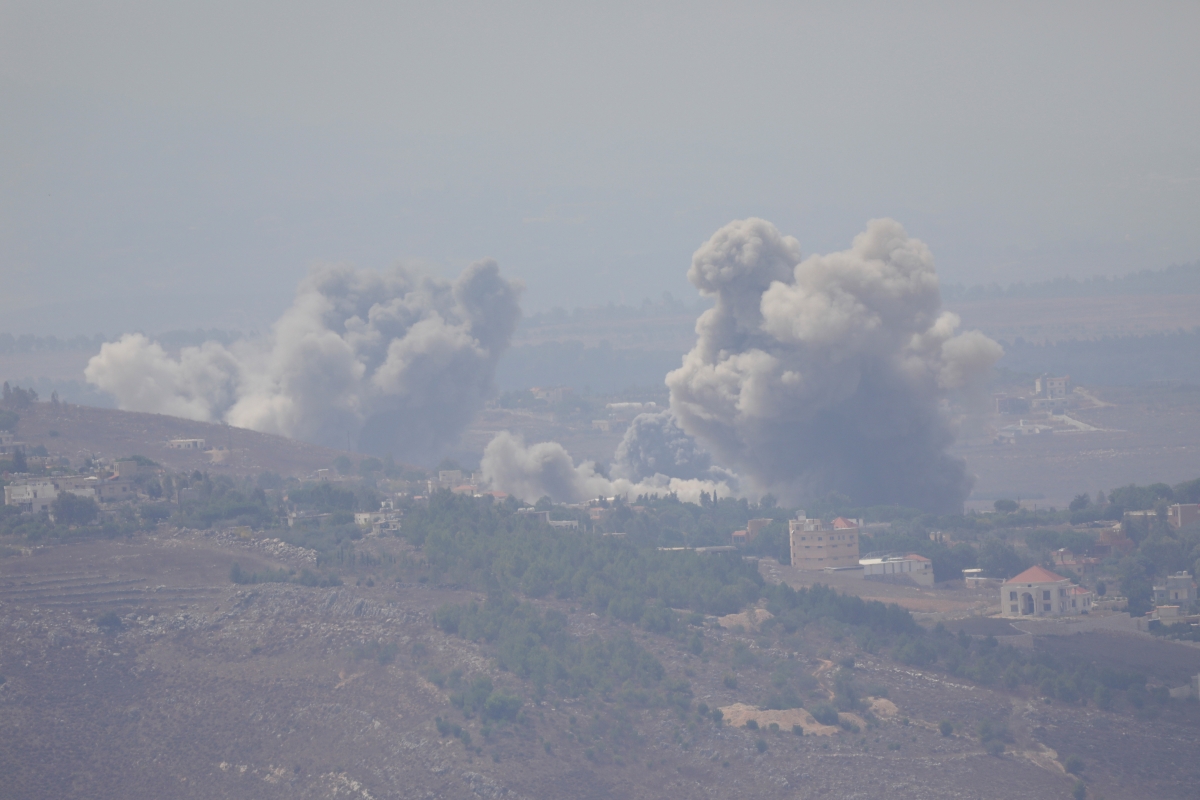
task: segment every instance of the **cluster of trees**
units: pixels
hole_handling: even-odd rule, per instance
[[[0,388],[0,403],[9,408],[21,409],[26,408],[38,401],[38,393],[32,389],[23,389],[19,386],[11,386],[6,380]]]
[[[955,637],[940,624],[930,634],[922,636],[900,636],[891,644],[892,656],[903,663],[925,668],[938,667],[953,675],[987,686],[998,685],[1012,690],[1024,686],[1045,697],[1071,703],[1093,702],[1102,709],[1113,709],[1121,700],[1139,710],[1148,702],[1166,702],[1167,692],[1147,690],[1145,674],[1111,668],[1085,658],[1067,658],[1043,652],[1028,652],[1006,645],[1000,645],[994,637],[976,639],[961,632]]]
[[[435,612],[435,621],[442,630],[472,641],[488,643],[494,648],[498,665],[530,683],[539,699],[551,690],[564,697],[578,697],[597,694],[605,699],[618,699],[630,705],[646,706],[680,702],[691,697],[690,685],[667,680],[665,669],[659,660],[625,632],[607,641],[595,635],[582,639],[568,633],[566,616],[556,611],[540,612],[529,603],[520,603],[510,596],[496,595],[483,604],[444,605]]]
[[[436,580],[488,590],[518,591],[530,597],[553,596],[574,601],[595,612],[638,623],[649,630],[671,631],[679,625],[667,607],[711,614],[731,614],[760,596],[764,582],[754,565],[735,555],[702,555],[689,551],[660,551],[639,537],[582,536],[562,533],[525,514],[517,513],[513,504],[498,506],[445,491],[434,494],[427,503],[408,508],[401,534],[421,550]]]

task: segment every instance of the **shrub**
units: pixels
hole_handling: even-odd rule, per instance
[[[822,703],[810,709],[810,713],[817,722],[823,725],[837,725],[839,721],[838,711],[829,704]]]
[[[1074,800],[1085,800],[1087,793],[1086,786],[1082,780],[1077,780],[1073,788],[1072,793]]]
[[[733,689],[737,689],[738,683],[736,676],[731,674],[727,675],[723,678],[723,683],[726,688]]]
[[[99,513],[99,508],[95,500],[89,497],[83,497],[65,491],[58,494],[58,495],[51,505],[51,512],[56,522],[63,524],[74,524],[85,525],[94,521]]]
[[[522,704],[521,698],[515,695],[499,692],[493,692],[486,700],[484,706],[484,716],[489,719],[500,720],[514,720]]]
[[[751,719],[746,721],[745,725],[746,729],[757,730],[759,726],[756,719]]]
[[[114,611],[108,611],[98,617],[95,622],[100,629],[110,634],[115,633],[123,628],[123,624],[119,616]]]
[[[763,739],[761,738],[757,740],[755,745],[758,752],[763,754],[768,748],[768,743]]]
[[[1085,765],[1082,758],[1077,755],[1070,755],[1064,762],[1064,768],[1067,773],[1078,776],[1082,774]]]
[[[800,736],[804,735],[803,727],[799,723],[792,725],[792,731],[795,735]]]
[[[938,727],[940,734],[944,737],[949,737],[953,732],[953,724],[946,720],[942,720],[939,724]]]

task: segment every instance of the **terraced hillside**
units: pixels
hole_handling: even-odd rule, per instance
[[[383,562],[420,558],[401,539],[364,539],[365,566],[343,571],[344,585],[324,588],[287,583],[232,584],[230,570],[295,570],[316,562],[315,554],[269,539],[245,541],[224,533],[165,530],[128,539],[41,547],[0,560],[0,724],[8,733],[0,744],[0,769],[8,796],[27,798],[478,798],[843,797],[847,798],[1070,798],[1076,778],[1063,771],[1072,754],[1080,758],[1090,797],[1192,798],[1200,769],[1191,757],[1200,726],[1196,703],[1157,707],[1153,715],[1041,699],[892,660],[846,628],[815,626],[789,637],[754,628],[762,613],[692,626],[701,640],[660,635],[550,599],[535,606],[564,614],[564,634],[584,642],[612,642],[628,636],[664,665],[668,700],[661,705],[601,692],[573,697],[540,690],[501,665],[503,658],[490,644],[450,634],[435,622],[444,603],[482,602],[482,595],[456,587],[384,579]],[[846,680],[858,685],[871,710],[814,720]],[[757,711],[783,675],[803,692],[804,710]],[[484,684],[494,694],[519,698],[519,711],[490,713],[470,699]],[[989,756],[978,730],[985,719],[1003,731],[1004,753]],[[1163,647],[1200,665],[1200,650],[1138,639],[1129,649]],[[768,723],[786,717],[802,723],[803,736]],[[723,709],[742,726],[714,722],[712,709]],[[745,728],[743,718],[761,717],[757,729]],[[954,726],[948,737],[938,727],[944,719]]]

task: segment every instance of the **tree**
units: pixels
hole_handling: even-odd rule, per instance
[[[1069,505],[1069,510],[1073,512],[1082,510],[1088,508],[1091,504],[1091,499],[1089,493],[1081,493],[1083,494],[1076,495]]]
[[[1010,499],[999,499],[994,502],[994,509],[999,513],[1010,513],[1014,512],[1019,508],[1019,504],[1015,501]]]
[[[87,524],[95,520],[99,512],[98,505],[93,498],[80,496],[69,492],[61,492],[51,505],[51,511],[55,521],[64,524]]]
[[[23,449],[17,448],[14,452],[12,462],[12,469],[14,472],[21,473],[27,472],[28,467],[25,455]]]
[[[4,409],[0,409],[0,430],[11,431],[15,431],[19,421],[19,416],[15,412]]]
[[[1005,579],[1014,576],[1030,566],[1032,562],[1016,552],[1011,544],[993,538],[984,542],[980,549],[978,563],[988,577]]]

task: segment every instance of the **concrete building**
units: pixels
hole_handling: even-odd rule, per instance
[[[1073,573],[1080,578],[1094,574],[1099,570],[1100,559],[1092,557],[1077,556],[1067,549],[1063,548],[1052,552],[1051,555],[1056,569]]]
[[[915,584],[919,586],[930,587],[934,586],[934,574],[931,560],[916,554],[910,554],[860,559],[859,563],[863,568],[863,579],[884,582],[906,584]]]
[[[174,439],[167,442],[168,448],[182,450],[193,450],[202,451],[206,449],[206,444],[205,440],[201,438],[195,439]]]
[[[1200,522],[1200,504],[1175,504],[1168,508],[1167,522],[1172,527],[1176,529],[1180,529]]]
[[[859,567],[859,538],[860,520],[849,520],[840,517],[828,523],[818,519],[808,519],[802,510],[797,519],[789,521],[790,552],[792,567],[803,570],[817,570],[855,568]]]
[[[1071,401],[1070,394],[1072,390],[1069,376],[1056,377],[1048,375],[1043,375],[1035,380],[1034,396],[1031,401],[1032,410],[1041,410],[1053,412],[1066,410],[1070,405]]]
[[[1045,374],[1035,379],[1035,395],[1040,398],[1053,399],[1067,398],[1071,391],[1071,380],[1069,375],[1058,377]]]
[[[1073,586],[1068,578],[1059,575],[1040,566],[1034,566],[1002,583],[1000,596],[1002,617],[1021,617],[1025,616],[1046,617],[1077,615],[1090,611],[1093,600],[1092,593],[1081,587]]]
[[[67,492],[83,497],[89,497],[101,502],[108,502],[136,498],[136,489],[131,482],[122,480],[102,480],[94,476],[54,476],[56,477],[18,480],[4,487],[4,505],[19,506],[22,510],[36,513],[48,510],[59,494]]]
[[[4,487],[4,499],[5,505],[21,507],[23,510],[37,513],[49,510],[51,505],[58,496],[58,489],[54,482],[47,479],[15,482]]]
[[[1153,589],[1156,606],[1168,605],[1189,606],[1197,601],[1197,587],[1190,573],[1185,571],[1166,576],[1161,585],[1155,585]]]
[[[1031,404],[1029,399],[1024,397],[1017,397],[1005,395],[995,395],[993,399],[995,403],[995,412],[999,414],[1017,414],[1028,413],[1031,409]]]

